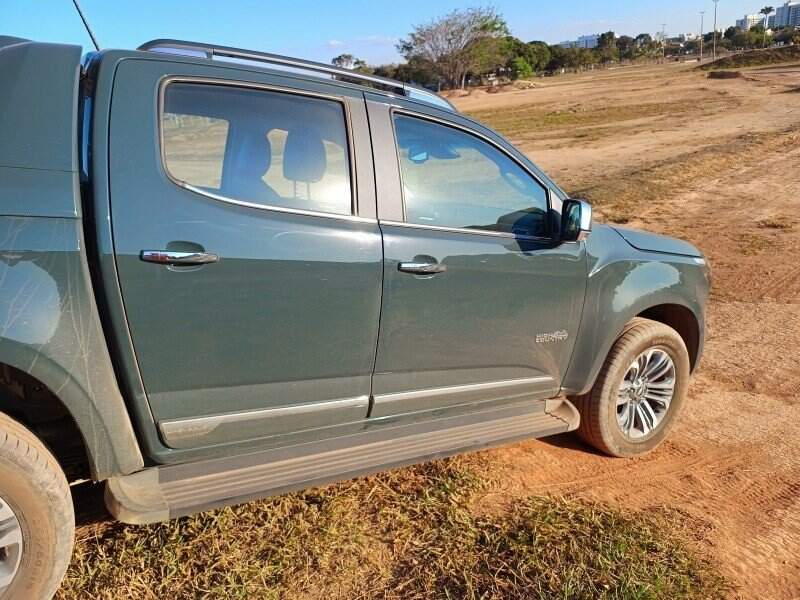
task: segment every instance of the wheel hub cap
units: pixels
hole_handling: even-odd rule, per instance
[[[617,421],[623,435],[630,440],[636,440],[647,436],[659,427],[668,411],[674,395],[675,385],[675,366],[669,354],[660,348],[651,348],[640,354],[631,364],[626,372],[618,391],[617,402]]]
[[[22,532],[19,521],[10,506],[0,496],[0,595],[4,592],[11,584],[18,570],[22,555],[23,547]]]

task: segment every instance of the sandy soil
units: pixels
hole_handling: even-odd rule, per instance
[[[677,163],[690,151],[727,143],[743,145],[743,159],[726,160],[702,177],[692,176],[668,194],[654,198],[643,197],[629,224],[691,240],[707,254],[713,267],[714,288],[710,305],[705,355],[691,386],[688,406],[668,442],[647,457],[631,460],[610,459],[594,453],[571,437],[529,442],[490,452],[505,471],[507,486],[485,501],[502,503],[518,495],[551,491],[577,494],[633,508],[666,505],[681,512],[745,598],[800,598],[800,210],[800,92],[800,68],[793,66],[749,70],[740,79],[710,80],[696,70],[678,66],[622,69],[614,72],[544,80],[537,89],[493,94],[477,93],[453,100],[462,111],[500,111],[533,103],[551,111],[566,104],[593,110],[600,106],[663,101],[695,105],[697,109],[601,125],[608,134],[583,142],[573,127],[547,131],[540,141],[524,136],[517,140],[535,161],[571,189],[591,181],[634,173],[638,166]],[[749,134],[765,136],[770,141],[744,157]]]

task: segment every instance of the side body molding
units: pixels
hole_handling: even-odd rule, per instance
[[[694,316],[698,330],[697,361],[702,351],[705,314],[703,308],[709,292],[709,285],[698,262],[703,259],[695,257],[636,251],[612,228],[604,225],[595,225],[593,233],[586,240],[589,272],[585,304],[574,351],[562,384],[562,392],[569,395],[583,394],[591,389],[606,357],[627,322],[651,308],[662,305],[677,305],[688,309]]]

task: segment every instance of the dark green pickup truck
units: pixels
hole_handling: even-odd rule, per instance
[[[502,443],[576,430],[588,443],[613,456],[630,456],[652,449],[665,437],[678,412],[702,349],[710,270],[701,254],[687,242],[595,223],[588,203],[572,199],[501,136],[459,113],[439,95],[406,84],[283,56],[170,40],[152,41],[135,51],[109,50],[82,55],[79,47],[0,37],[0,465],[0,599],[51,597],[70,560],[74,519],[69,484],[90,480],[104,483],[109,512],[124,522],[144,523]]]

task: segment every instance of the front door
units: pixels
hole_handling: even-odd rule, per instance
[[[370,119],[390,118],[392,134],[381,138],[393,138],[399,163],[401,211],[385,210],[393,195],[389,186],[379,188],[379,214],[385,249],[384,294],[379,344],[373,385],[375,417],[444,409],[471,410],[484,404],[548,398],[557,395],[563,373],[569,361],[583,305],[586,276],[586,260],[583,244],[558,244],[551,233],[550,190],[522,163],[490,138],[473,133],[470,128],[408,112],[381,112],[370,102]]]
[[[116,76],[110,130],[110,191],[116,264],[130,332],[146,394],[163,442],[176,449],[243,441],[361,421],[367,416],[380,310],[382,254],[380,231],[374,218],[359,217],[354,166],[353,118],[365,118],[363,95],[342,96],[342,89],[323,83],[309,83],[307,93],[295,77],[289,92],[283,77],[243,72],[237,82],[236,69],[133,59],[122,63]],[[371,178],[371,163],[358,165]]]

